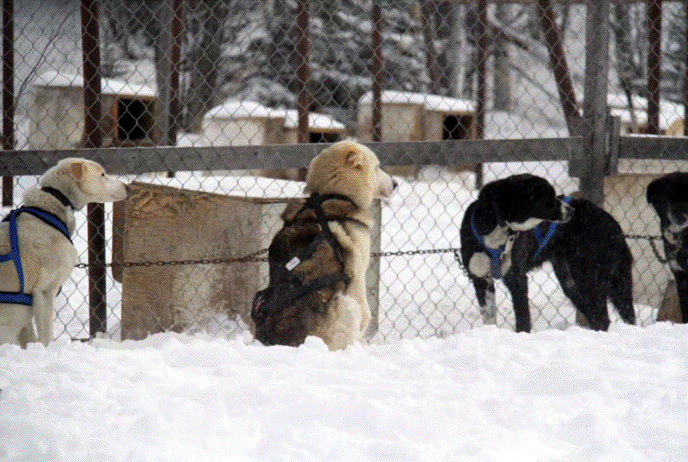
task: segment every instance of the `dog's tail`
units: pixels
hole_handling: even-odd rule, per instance
[[[633,298],[632,293],[633,289],[632,276],[632,255],[623,235],[618,238],[625,240],[620,247],[620,253],[618,257],[617,263],[610,280],[611,287],[609,292],[612,303],[624,322],[631,324],[635,324],[636,316],[633,304]]]

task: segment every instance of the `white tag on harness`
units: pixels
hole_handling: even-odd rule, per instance
[[[294,257],[285,265],[286,269],[290,271],[300,264],[301,261],[300,260],[298,257]]]

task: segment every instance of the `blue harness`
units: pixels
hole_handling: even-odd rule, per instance
[[[477,231],[474,224],[474,213],[471,217],[471,229],[475,238],[478,240],[491,257],[491,261],[492,277],[495,279],[502,279],[501,264],[501,257],[505,249],[505,245],[495,248],[488,247],[485,243],[483,238]],[[544,236],[539,227],[535,227],[533,231],[537,241],[538,241],[538,248],[531,258],[536,258],[550,241],[557,229],[558,223],[552,222]],[[572,199],[570,196],[564,196],[562,200],[565,204],[569,205]]]
[[[68,228],[63,221],[53,214],[41,209],[33,207],[22,207],[12,210],[2,221],[9,221],[10,227],[10,238],[11,250],[8,254],[0,255],[0,263],[12,260],[14,263],[20,283],[20,292],[0,292],[0,303],[9,303],[26,305],[31,306],[33,303],[32,295],[25,293],[25,286],[23,269],[20,256],[16,219],[21,213],[28,213],[38,218],[44,222],[60,231],[70,242],[72,242]]]

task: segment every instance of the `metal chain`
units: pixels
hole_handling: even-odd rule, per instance
[[[108,267],[112,266],[131,267],[169,266],[204,264],[227,264],[245,262],[256,262],[267,261],[266,257],[259,258],[257,256],[268,252],[268,248],[265,248],[241,257],[221,258],[208,259],[188,260],[159,261],[151,262],[147,261],[141,262],[126,262],[119,264],[115,262],[106,263],[102,266]],[[75,266],[78,268],[87,268],[92,265],[88,263],[79,263]]]
[[[259,258],[257,256],[268,252],[269,248],[265,248],[241,257],[189,260],[155,261],[113,263],[106,263],[102,266],[109,267],[113,266],[130,267],[171,266],[202,264],[227,264],[245,262],[263,262],[268,261],[266,257]],[[371,257],[375,258],[397,256],[422,255],[444,253],[454,253],[457,260],[459,248],[444,248],[442,249],[431,249],[400,251],[372,252]],[[77,263],[76,268],[85,269],[92,265],[88,263]]]
[[[228,264],[246,262],[264,262],[268,260],[265,256],[260,258],[257,256],[267,253],[269,249],[265,248],[240,257],[188,260],[129,262],[125,262],[120,264],[114,263],[104,263],[105,267],[115,266],[128,267],[173,266],[203,264]],[[397,251],[371,252],[371,258],[394,257],[448,253],[453,253],[456,260],[462,268],[465,274],[468,271],[461,260],[459,252],[460,248],[441,248],[439,249],[428,249]],[[625,235],[629,239],[643,239],[648,240],[655,255],[661,263],[665,263],[669,261],[661,256],[655,242],[662,239],[661,236],[641,235]],[[87,268],[92,265],[85,263],[79,263],[75,266],[82,269]]]
[[[429,249],[417,250],[397,251],[375,252],[371,252],[371,257],[376,258],[380,257],[401,256],[418,255],[422,255],[444,253],[456,253],[460,250],[457,248],[442,248],[440,249]]]
[[[629,239],[643,239],[648,240],[652,249],[654,254],[660,263],[666,264],[669,260],[661,256],[656,244],[655,241],[662,240],[662,236],[640,235],[627,235],[626,237]]]

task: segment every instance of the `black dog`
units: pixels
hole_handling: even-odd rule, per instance
[[[531,325],[528,301],[527,272],[542,265],[546,261],[550,262],[565,294],[585,317],[593,330],[607,330],[610,322],[607,307],[607,298],[611,300],[624,321],[631,324],[636,323],[632,300],[632,257],[620,226],[612,216],[589,201],[562,196],[557,197],[553,187],[547,180],[530,174],[522,174],[491,182],[483,187],[476,201],[470,204],[464,216],[461,228],[461,255],[475,289],[485,324],[494,324],[496,313],[494,279],[502,278],[511,294],[516,322],[516,331],[530,331]]]
[[[682,316],[683,323],[688,323],[688,173],[676,172],[664,176],[651,182],[647,188],[647,202],[652,205],[660,219],[660,225],[664,244],[665,254],[675,278]]]

